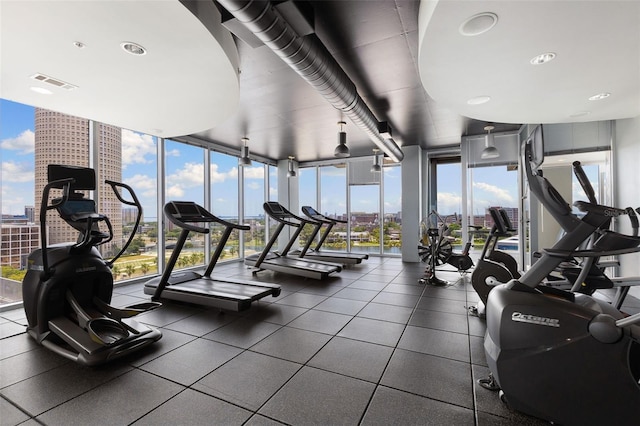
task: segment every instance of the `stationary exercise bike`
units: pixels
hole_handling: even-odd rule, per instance
[[[93,366],[118,358],[143,348],[161,338],[161,332],[137,322],[130,317],[160,307],[160,303],[146,302],[119,309],[109,305],[112,296],[113,282],[111,267],[116,259],[121,256],[132,241],[142,215],[141,205],[130,187],[122,183],[106,181],[121,202],[136,207],[138,211],[136,222],[127,242],[113,259],[107,262],[101,256],[96,247],[113,239],[112,225],[107,217],[96,212],[94,201],[84,197],[82,191],[95,189],[95,171],[89,168],[57,165],[48,165],[48,184],[44,187],[40,215],[41,247],[29,255],[28,270],[22,284],[24,307],[28,323],[27,332],[40,344],[62,356],[84,365]],[[46,218],[47,210],[56,209],[62,219],[79,232],[78,242],[47,246],[47,229]],[[62,190],[62,197],[49,201],[49,196],[52,189]],[[127,190],[133,201],[124,199],[118,190]]]
[[[640,251],[640,237],[605,230],[587,250],[578,249],[582,244],[614,216],[629,214],[626,210],[585,202],[574,204],[585,214],[580,220],[554,187],[537,171],[544,158],[542,127],[538,125],[525,143],[522,161],[531,191],[558,222],[574,223],[551,249],[544,249],[540,258],[520,279],[496,286],[489,294],[487,305],[487,331],[484,345],[487,363],[496,384],[501,390],[501,398],[511,408],[556,423],[566,425],[603,424],[637,424],[640,417],[640,314],[627,317],[612,305],[589,295],[566,291],[539,284],[569,256],[596,257]]]
[[[446,263],[456,268],[461,275],[471,268],[474,265],[469,253],[472,244],[471,239],[466,243],[462,253],[457,253],[453,252],[451,232],[449,227],[444,219],[434,210],[428,216],[421,224],[421,244],[418,245],[418,253],[421,260],[427,264],[424,275],[419,281],[420,284],[426,284],[438,286],[448,285],[448,282],[440,279],[436,276],[436,267]]]

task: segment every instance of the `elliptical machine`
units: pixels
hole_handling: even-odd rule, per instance
[[[537,170],[543,161],[542,127],[538,126],[524,144],[522,163],[528,178],[531,191],[558,221],[571,222],[575,224],[552,248],[543,251],[540,259],[518,280],[496,286],[489,294],[487,305],[487,330],[484,346],[488,365],[494,380],[501,390],[501,395],[510,408],[553,422],[566,425],[603,424],[637,424],[640,414],[640,314],[627,317],[609,303],[587,295],[560,290],[539,284],[568,256],[594,257],[640,251],[640,238],[605,230],[589,250],[576,249],[612,217],[627,214],[625,210],[584,202],[577,202],[576,206],[586,213],[582,219],[578,218],[556,190]]]
[[[105,180],[121,202],[136,207],[138,211],[136,222],[129,239],[117,255],[108,262],[103,259],[96,247],[113,239],[112,225],[107,217],[96,212],[95,202],[77,191],[94,190],[96,186],[95,170],[89,168],[57,165],[48,165],[48,184],[44,187],[40,213],[41,247],[29,255],[28,270],[22,285],[24,307],[28,323],[27,332],[40,344],[62,356],[86,366],[98,365],[136,351],[161,338],[161,332],[137,322],[130,317],[160,307],[160,303],[146,302],[120,309],[110,306],[113,288],[113,279],[111,267],[116,259],[121,256],[132,241],[142,215],[142,208],[132,188],[122,183]],[[71,226],[79,231],[78,243],[65,243],[47,247],[46,212],[55,208],[60,216]],[[49,194],[52,189],[62,189],[62,196],[49,202]],[[124,200],[118,189],[127,190],[133,201]],[[101,222],[108,228],[105,233],[100,227]]]

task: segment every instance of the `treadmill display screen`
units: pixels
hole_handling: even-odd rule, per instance
[[[183,219],[196,218],[202,218],[202,214],[195,203],[185,202],[172,202],[176,212],[175,216]]]

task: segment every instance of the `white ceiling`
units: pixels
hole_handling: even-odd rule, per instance
[[[225,31],[216,31],[215,27],[206,28],[190,11],[177,1],[4,1],[0,2],[1,73],[0,96],[5,99],[53,110],[163,137],[179,136],[208,129],[226,119],[237,107],[239,97],[238,60],[237,51],[231,35]],[[37,72],[78,87],[72,91],[29,78]],[[212,2],[198,2],[200,16],[211,16],[210,22],[220,23],[219,13]],[[120,48],[121,42],[135,42],[148,50],[145,56],[133,56]],[[31,87],[48,89],[52,94],[35,93]],[[76,41],[85,43],[84,49],[73,46]]]
[[[607,120],[640,116],[640,1],[627,1],[456,1],[422,1],[419,18],[419,67],[422,82],[428,94],[439,104],[473,119],[506,123],[556,123]],[[459,31],[460,25],[475,14],[492,12],[499,18],[491,30],[476,36],[464,36]],[[530,65],[530,59],[547,51],[557,54],[555,60],[539,65]],[[468,105],[468,99],[488,95],[492,100],[480,105]],[[599,93],[611,93],[608,98],[591,102],[588,98]]]

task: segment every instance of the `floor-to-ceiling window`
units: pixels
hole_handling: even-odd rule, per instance
[[[334,165],[325,165],[319,167],[320,204],[316,209],[321,213],[327,216],[343,220],[348,220],[347,209],[347,190],[346,163]],[[323,250],[330,250],[343,251],[347,249],[347,225],[340,223],[334,226],[322,247]]]
[[[299,207],[310,206],[317,210],[317,167],[309,167],[307,168],[299,168],[298,173],[299,197]],[[306,225],[301,232],[299,238],[299,243],[302,248],[308,241],[316,226]],[[300,211],[292,213],[302,217],[307,217]]]
[[[210,195],[211,205],[210,209],[213,214],[227,221],[234,223],[238,223],[239,212],[238,183],[238,161],[237,157],[217,152],[210,152]],[[231,259],[239,257],[239,235],[238,231],[234,230],[226,243],[225,248],[221,253],[219,260]],[[223,226],[218,224],[210,225],[212,252],[214,252],[223,234],[224,230]]]
[[[401,227],[402,225],[402,196],[401,165],[383,166],[383,219],[383,254],[400,254],[402,239]]]
[[[204,192],[205,188],[204,181],[204,149],[170,140],[165,140],[165,166],[166,170],[165,191],[167,201],[192,201],[204,206]],[[174,269],[178,269],[205,264],[205,234],[191,232],[184,245]],[[178,237],[182,230],[169,221],[165,221],[164,235],[165,239],[166,259],[175,247]]]
[[[241,167],[244,174],[244,224],[251,226],[249,231],[244,232],[244,255],[247,256],[262,251],[265,245],[265,213],[263,208],[263,204],[265,200],[265,187],[266,183],[265,174],[265,165],[254,160],[252,166]]]

